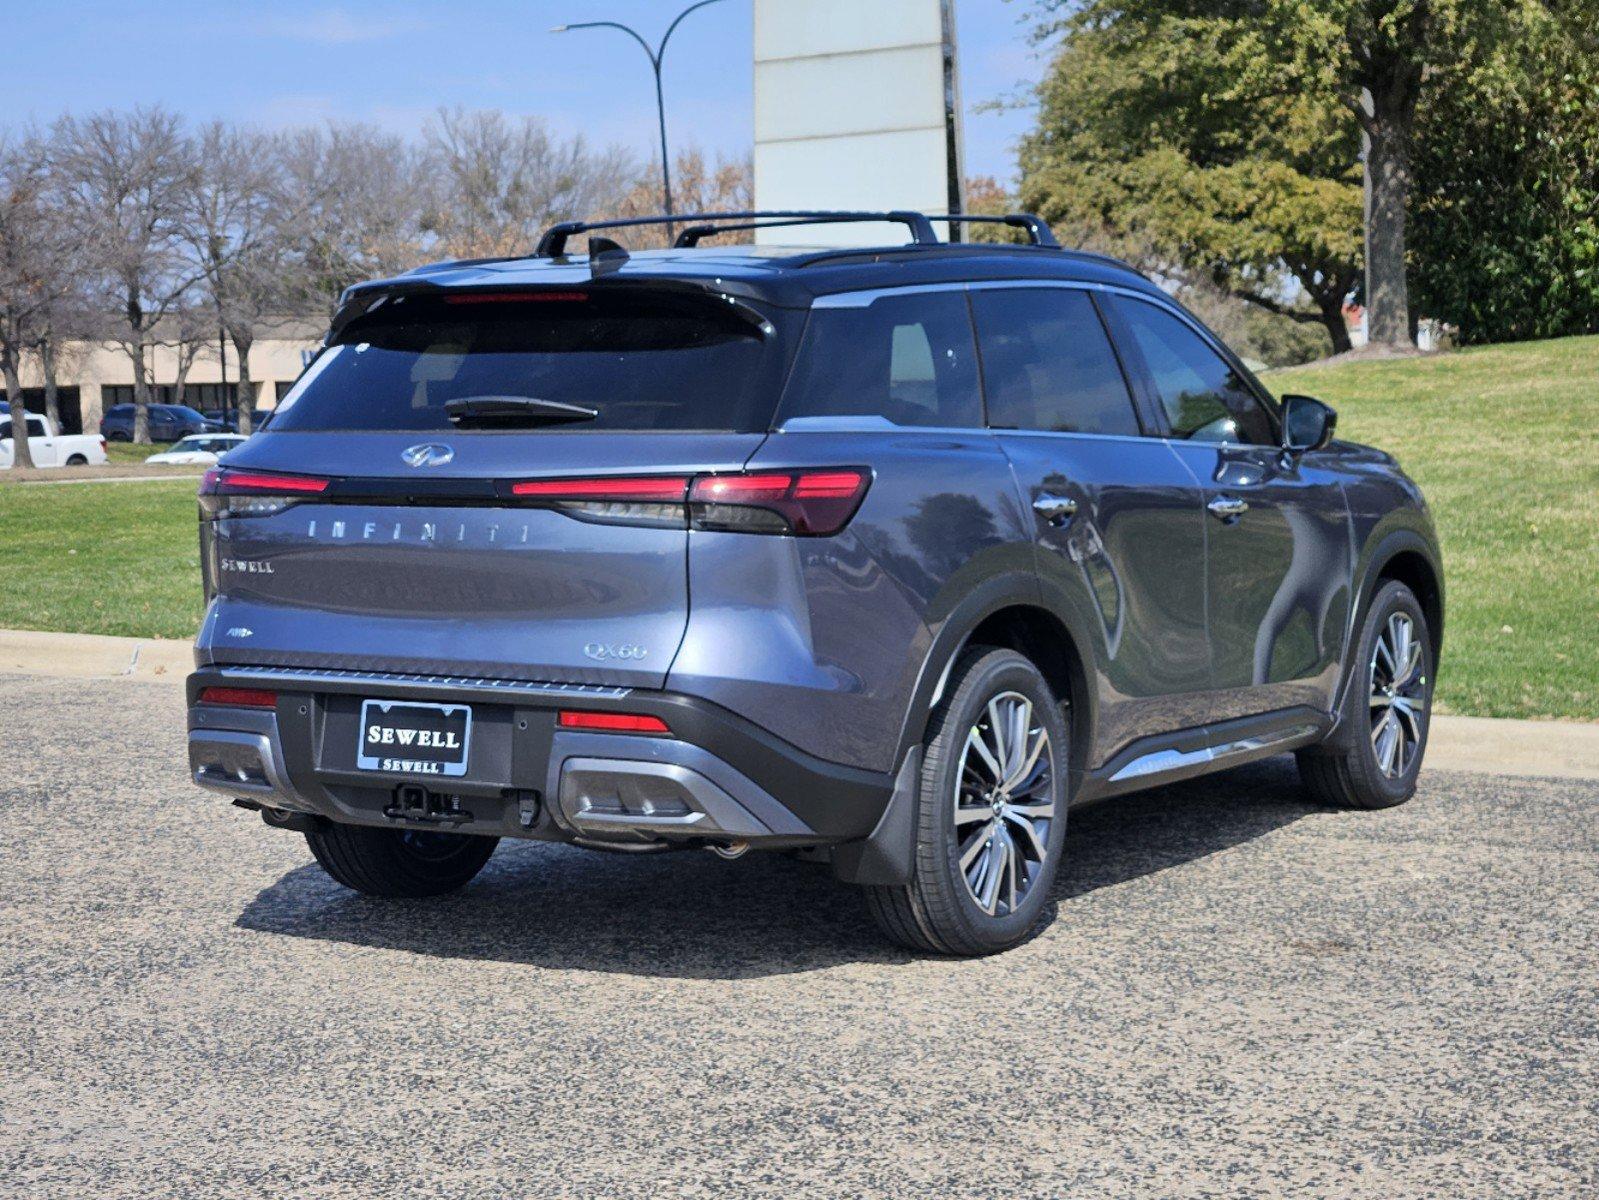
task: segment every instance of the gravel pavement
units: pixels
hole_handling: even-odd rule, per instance
[[[441,902],[372,902],[335,887],[314,865],[303,841],[186,784],[180,691],[158,683],[0,676],[0,999],[9,1018],[0,1041],[0,1197],[1122,1197],[1593,1197],[1599,1169],[1599,783],[1428,773],[1414,802],[1385,814],[1339,813],[1310,804],[1284,760],[1074,813],[1051,925],[1017,951],[979,962],[918,959],[880,944],[857,899],[823,868],[781,857],[609,856],[562,847],[505,844],[473,886]]]

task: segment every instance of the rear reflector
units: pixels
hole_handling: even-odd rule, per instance
[[[666,723],[659,718],[647,715],[599,711],[562,710],[558,716],[558,723],[561,728],[648,734],[666,734],[670,732]]]
[[[202,688],[198,699],[200,703],[213,704],[240,707],[272,709],[276,707],[276,693],[268,690],[219,686]]]

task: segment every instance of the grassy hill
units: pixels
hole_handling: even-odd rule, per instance
[[[1437,691],[1441,710],[1486,716],[1599,718],[1599,336],[1476,348],[1418,359],[1346,363],[1273,372],[1264,381],[1277,392],[1296,391],[1318,396],[1339,409],[1339,435],[1388,449],[1426,491],[1444,548],[1447,598],[1446,645]]]
[[[1444,544],[1448,605],[1445,658],[1439,680],[1439,703],[1450,712],[1495,716],[1599,719],[1599,395],[1599,336],[1476,349],[1421,359],[1352,363],[1271,373],[1266,380],[1275,390],[1316,394],[1339,408],[1341,434],[1391,450],[1427,491]],[[0,626],[190,638],[201,614],[194,508],[194,478],[154,483],[32,487],[0,484]]]

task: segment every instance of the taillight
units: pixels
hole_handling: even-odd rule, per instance
[[[200,703],[239,707],[271,709],[276,707],[276,693],[268,690],[218,686],[202,688],[198,698]]]
[[[593,731],[653,734],[666,734],[671,731],[662,719],[650,715],[600,711],[576,710],[563,710],[558,713],[558,725],[563,728]]]
[[[865,469],[836,468],[697,477],[688,496],[693,527],[710,530],[824,536],[839,532],[855,514],[870,484],[871,476]]]
[[[506,490],[511,498],[524,504],[555,508],[573,517],[601,522],[663,526],[682,525],[686,520],[685,499],[690,480],[685,476],[660,477],[603,477],[513,482]]]
[[[716,531],[821,536],[837,533],[855,515],[871,483],[871,473],[863,468],[826,468],[689,476],[596,477],[520,481],[501,485],[501,495],[524,504],[555,508],[580,519],[629,524],[676,525]]]
[[[326,492],[331,481],[324,478],[213,467],[204,474],[199,492],[202,513],[212,517],[221,515],[264,516],[280,511],[293,503]]]

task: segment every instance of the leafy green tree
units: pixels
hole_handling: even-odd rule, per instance
[[[1484,60],[1512,26],[1513,14],[1536,0],[1035,0],[1046,23],[1041,33],[1065,32],[1069,47],[1081,38],[1109,39],[1115,63],[1143,68],[1111,77],[1109,103],[1158,115],[1165,130],[1181,132],[1176,142],[1205,153],[1193,158],[1198,166],[1212,167],[1212,153],[1244,164],[1251,128],[1259,130],[1256,152],[1272,162],[1271,140],[1281,137],[1288,148],[1338,109],[1351,115],[1362,142],[1365,286],[1369,336],[1374,343],[1402,348],[1412,341],[1407,279],[1407,209],[1411,191],[1413,138],[1418,106],[1444,73]],[[1257,181],[1243,171],[1222,194],[1238,202]],[[1306,179],[1334,182],[1342,176],[1313,166]],[[1313,189],[1296,196],[1300,208],[1320,193]]]
[[[1195,23],[1187,19],[1089,21],[1086,12],[1064,23],[1065,41],[1040,91],[1039,127],[1022,145],[1022,202],[1057,223],[1103,228],[1113,240],[1143,247],[1140,266],[1178,282],[1208,285],[1291,320],[1324,327],[1335,351],[1350,348],[1342,307],[1359,282],[1361,203],[1358,135],[1319,88],[1261,73],[1258,46],[1211,36],[1197,37]],[[1288,301],[1296,282],[1311,302],[1308,308]]]
[[[1552,10],[1537,5],[1521,15],[1516,36],[1506,39],[1490,61],[1475,71],[1455,71],[1437,87],[1418,116],[1412,210],[1412,278],[1421,310],[1458,326],[1463,342],[1510,341],[1599,331],[1599,101],[1599,5],[1588,4],[1585,20],[1581,5]]]

